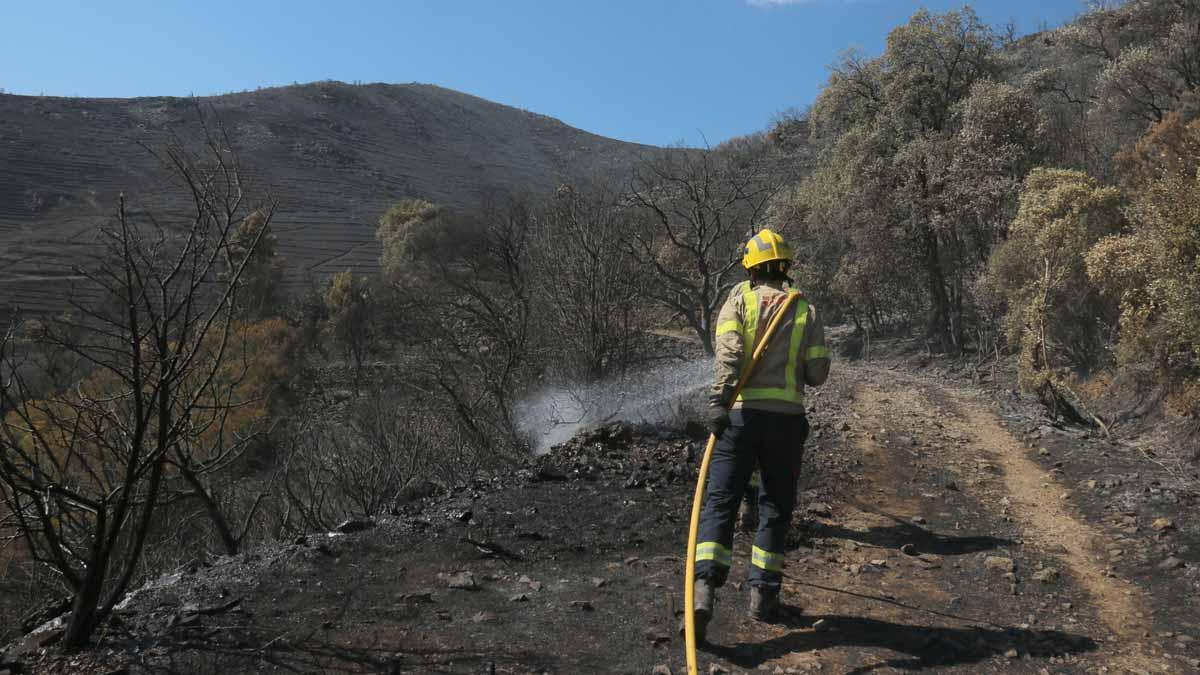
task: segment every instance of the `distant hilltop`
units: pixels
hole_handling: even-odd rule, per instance
[[[580,177],[621,170],[654,148],[605,138],[569,126],[558,120],[433,85],[321,82],[208,97],[76,98],[0,94],[0,298],[35,312],[59,309],[71,265],[91,253],[94,245],[87,233],[112,212],[122,190],[134,199],[161,194],[164,172],[142,145],[161,146],[175,133],[185,136],[198,124],[196,105],[214,110],[260,186],[268,188],[282,206],[274,222],[292,285],[340,270],[373,271],[379,262],[374,220],[390,203],[403,198],[421,198],[449,206],[476,207],[486,194],[497,192],[538,193]]]

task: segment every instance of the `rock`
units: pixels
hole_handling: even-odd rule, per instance
[[[464,571],[448,575],[444,574],[439,574],[439,578],[443,579],[447,584],[450,589],[461,590],[474,590],[478,589],[478,585],[472,573],[468,571]]]
[[[651,675],[672,675],[672,671],[669,665],[664,664],[660,664],[655,666],[651,672]]]
[[[472,621],[475,623],[491,622],[497,620],[497,615],[494,613],[486,611],[480,611],[472,617]]]
[[[594,611],[594,606],[590,602],[581,600],[570,601],[570,606],[579,609],[583,611],[588,612]]]
[[[821,517],[830,517],[832,514],[832,509],[828,504],[820,502],[815,502],[807,507],[807,513]]]
[[[1032,577],[1035,581],[1039,581],[1043,583],[1051,583],[1058,580],[1060,576],[1059,569],[1048,567],[1043,569],[1035,571],[1032,575]]]
[[[671,638],[670,634],[664,631],[652,629],[649,629],[643,633],[644,637],[650,642],[653,647],[663,646],[670,642]]]
[[[910,556],[917,556],[920,554],[914,544],[906,543],[900,547],[900,551],[904,554]]]
[[[1019,655],[1018,651],[1014,648],[1009,648],[1004,654],[1005,657],[1009,659],[1018,659]]]
[[[708,670],[708,675],[727,675],[730,671],[720,665],[715,663],[710,663]]]
[[[536,478],[538,481],[549,482],[555,482],[566,481],[568,477],[566,473],[556,467],[549,465],[544,465],[539,468]]]
[[[38,647],[47,647],[56,644],[62,639],[65,634],[65,628],[58,628],[45,631],[36,637],[36,643]]]
[[[336,526],[335,531],[342,534],[349,534],[367,530],[375,527],[375,523],[371,520],[359,519],[349,519]]]
[[[1151,527],[1155,530],[1160,532],[1172,529],[1175,527],[1172,521],[1164,517],[1159,517],[1152,522]]]
[[[594,587],[599,588],[605,586],[606,580],[602,578],[597,577],[591,579],[591,583]]]
[[[952,491],[959,491],[959,486],[955,481],[951,480],[944,483],[944,489]]]
[[[1047,457],[1051,454],[1049,450],[1044,447],[1040,447],[1038,451],[1039,456]]]
[[[984,561],[984,565],[987,569],[1007,573],[1015,572],[1016,566],[1014,561],[1010,558],[999,556],[987,556]]]
[[[921,516],[916,516],[911,519],[914,524],[923,525],[927,522],[925,518]]]
[[[521,593],[509,597],[509,602],[525,602],[529,600],[529,595],[525,593]]]
[[[1170,556],[1159,564],[1158,567],[1165,570],[1173,570],[1185,567],[1186,563],[1181,559],[1174,556]]]
[[[46,602],[37,609],[25,616],[21,622],[21,632],[28,634],[40,626],[67,613],[71,607],[71,597],[63,597]]]

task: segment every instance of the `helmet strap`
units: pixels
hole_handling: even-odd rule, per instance
[[[751,285],[758,285],[764,283],[785,283],[790,281],[788,274],[790,267],[790,262],[786,260],[774,260],[755,266],[749,270]]]

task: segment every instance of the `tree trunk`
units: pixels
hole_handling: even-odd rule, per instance
[[[226,519],[219,506],[197,476],[189,469],[180,465],[180,474],[192,488],[204,507],[211,520],[228,555],[237,554],[241,544],[230,528]]]
[[[63,639],[63,648],[68,651],[77,650],[86,644],[92,632],[103,583],[107,572],[109,556],[104,554],[104,543],[106,539],[107,521],[105,508],[101,508],[97,514],[96,533],[89,560],[93,563],[85,569],[79,585],[75,590],[71,609]]]
[[[934,342],[941,352],[953,345],[950,327],[950,301],[946,289],[945,277],[941,267],[939,245],[936,233],[928,225],[924,227],[923,236],[925,246],[927,282],[931,305],[930,316],[927,324],[926,339]]]

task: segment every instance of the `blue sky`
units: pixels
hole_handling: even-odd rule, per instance
[[[879,54],[888,31],[923,6],[936,11],[962,6],[962,2],[877,0],[399,0],[390,2],[294,0],[108,1],[0,0],[0,87],[11,93],[81,96],[201,95],[323,79],[371,82],[429,82],[556,117],[572,125],[607,136],[660,145],[713,143],[764,128],[777,111],[811,103],[841,49],[854,46]],[[1021,34],[1062,23],[1084,10],[1081,0],[989,0],[972,4],[983,19],[995,25],[1013,21]]]

